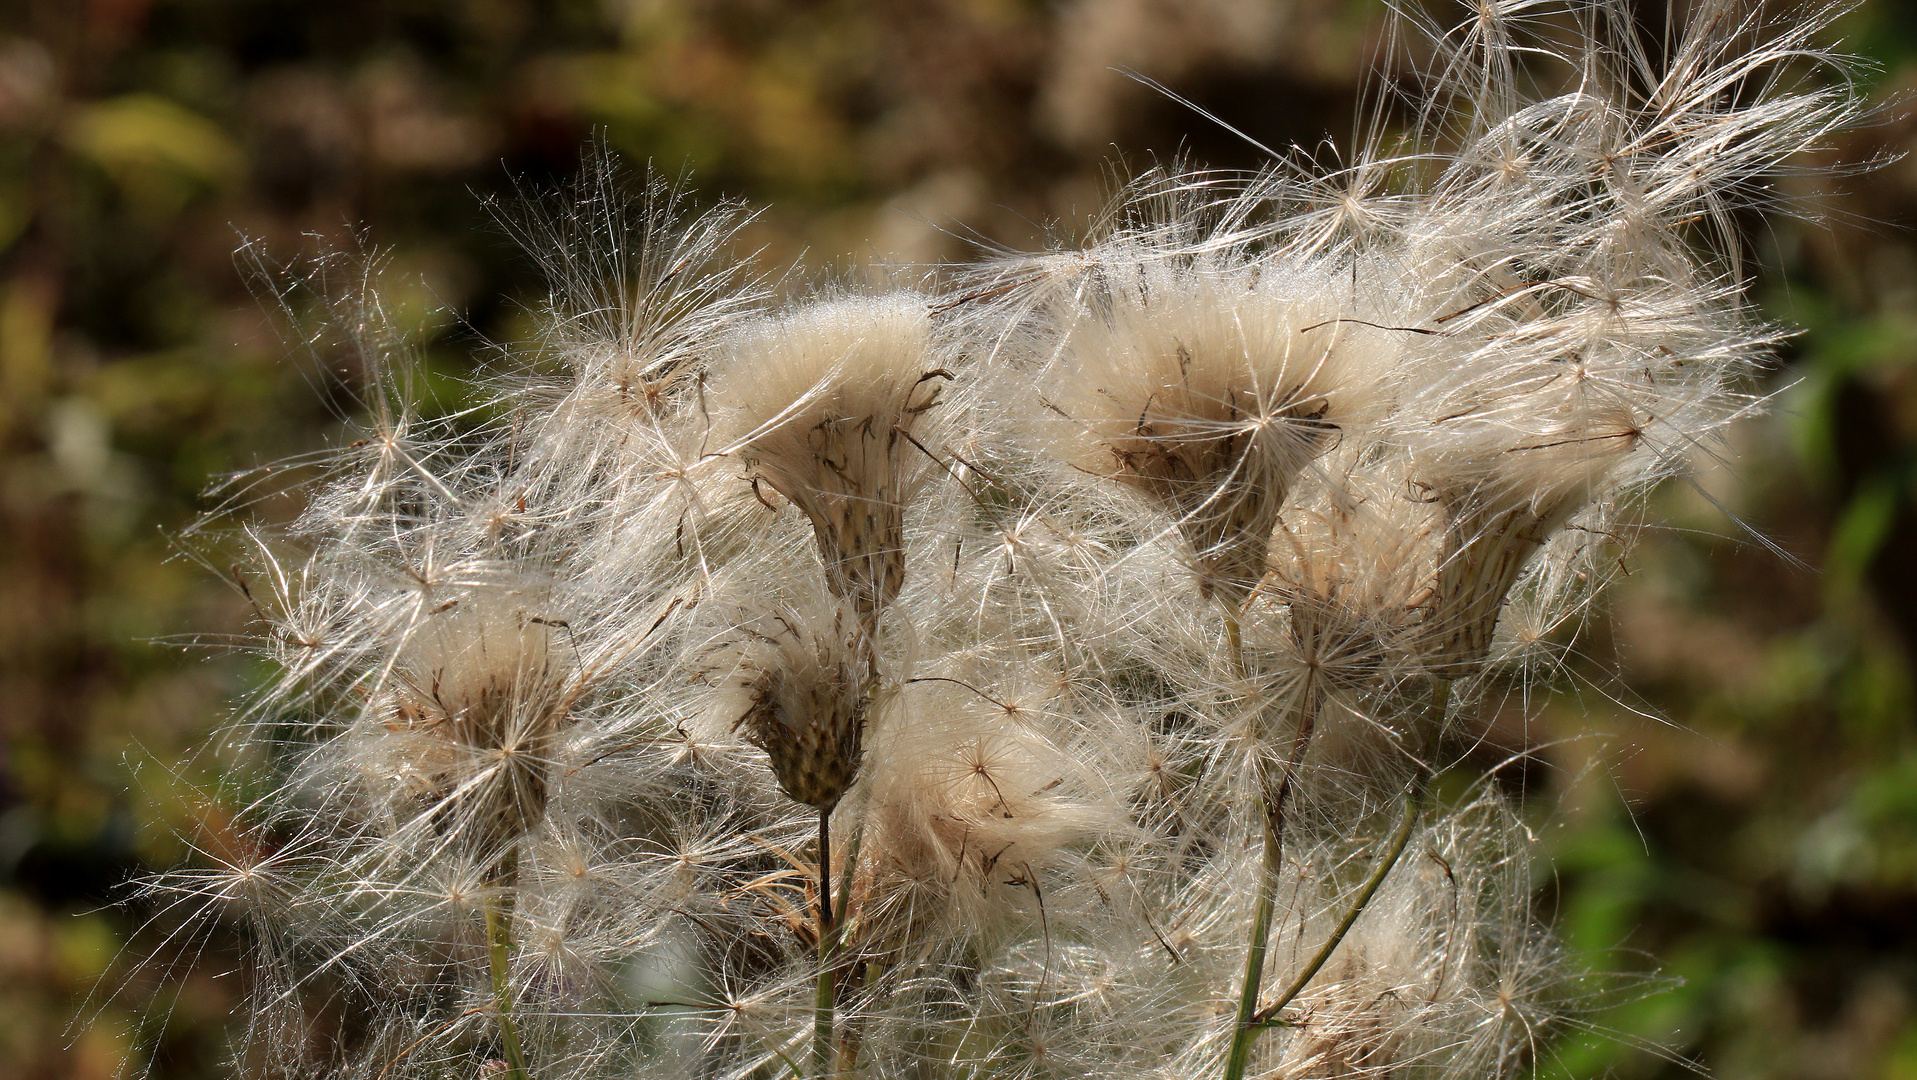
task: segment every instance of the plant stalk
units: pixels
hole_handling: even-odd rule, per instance
[[[516,886],[519,864],[518,844],[511,844],[495,866],[491,875],[494,888],[488,895],[483,908],[487,935],[491,983],[495,1012],[498,1018],[501,1040],[508,1068],[506,1080],[529,1080],[529,1073],[512,1014],[512,1001],[509,980],[509,965],[513,949],[512,932],[512,905],[509,890]]]
[[[1399,821],[1387,849],[1334,929],[1274,1003],[1258,1011],[1252,1019],[1253,1024],[1260,1027],[1270,1025],[1321,969],[1342,942],[1357,919],[1367,906],[1406,848],[1422,809],[1422,785],[1415,784],[1406,793]]]
[[[835,923],[831,887],[830,820],[831,808],[819,810],[818,843],[818,880],[820,895],[818,928],[819,971],[815,999],[813,1051],[815,1074],[821,1080],[826,1080],[833,1072],[833,1041],[836,979],[837,973],[833,964]]]
[[[1263,844],[1263,859],[1253,917],[1246,963],[1238,1005],[1234,1032],[1225,1073],[1226,1080],[1242,1080],[1249,1062],[1253,1043],[1260,1028],[1255,1018],[1282,860],[1282,853],[1276,817],[1265,796],[1260,794],[1259,805],[1266,823]]]
[[[1429,764],[1421,756],[1414,764],[1414,777],[1405,794],[1400,818],[1387,849],[1330,935],[1273,1004],[1257,1011],[1251,1023],[1258,1027],[1269,1025],[1279,1018],[1284,1007],[1297,997],[1330,958],[1375,895],[1385,879],[1401,858],[1423,809],[1424,798],[1431,776]],[[1427,718],[1434,746],[1445,718],[1451,680],[1434,677],[1431,701]]]
[[[855,930],[850,924],[849,902],[854,872],[858,861],[863,832],[855,819],[851,842],[841,862],[843,867],[840,874],[835,911],[834,949],[835,987],[851,982],[856,986],[861,973],[867,985],[875,975],[875,966],[861,963],[857,950],[847,950],[848,938]],[[839,1034],[837,1046],[837,1066],[841,1074],[855,1071],[863,1038],[864,1019],[856,1015],[847,1016],[845,1030]]]
[[[1278,886],[1282,871],[1284,814],[1293,782],[1309,746],[1319,713],[1319,693],[1314,669],[1308,669],[1300,694],[1292,745],[1275,792],[1269,782],[1261,753],[1254,759],[1259,808],[1264,822],[1262,863],[1234,1032],[1225,1072],[1225,1080],[1241,1080],[1248,1068],[1253,1045],[1263,1026],[1258,1017],[1258,1004]],[[1239,644],[1235,621],[1228,622],[1234,647]],[[1237,663],[1242,672],[1245,665],[1240,651]]]

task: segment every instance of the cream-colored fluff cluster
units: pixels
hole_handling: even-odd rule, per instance
[[[153,880],[153,894],[206,921],[239,920],[252,936],[253,1013],[235,1060],[245,1074],[358,1077],[1483,1077],[1520,1075],[1584,1007],[1578,981],[1532,913],[1524,826],[1484,782],[1447,803],[1431,793],[1488,691],[1522,677],[1616,562],[1620,511],[1743,408],[1741,380],[1777,334],[1746,311],[1728,215],[1759,203],[1764,178],[1857,114],[1852,97],[1814,81],[1832,63],[1806,45],[1828,12],[1769,23],[1724,1],[1690,5],[1666,53],[1647,52],[1624,4],[1484,4],[1456,31],[1429,31],[1428,99],[1402,145],[1361,147],[1356,167],[1326,175],[1287,161],[1252,179],[1174,172],[1142,178],[1085,245],[927,275],[912,285],[777,302],[728,259],[739,217],[728,208],[698,216],[656,182],[627,202],[606,168],[520,237],[553,275],[543,363],[495,380],[490,410],[426,424],[403,395],[405,356],[382,335],[376,297],[346,298],[337,321],[373,376],[364,433],[333,456],[288,535],[249,528],[239,575],[277,672],[231,735],[230,858]]]

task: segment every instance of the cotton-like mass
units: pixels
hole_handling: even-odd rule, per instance
[[[1532,701],[1555,629],[1575,621],[1618,558],[1635,501],[1750,405],[1745,381],[1781,333],[1748,310],[1732,216],[1776,209],[1770,179],[1861,114],[1841,61],[1812,47],[1830,8],[1779,17],[1718,0],[1674,11],[1668,41],[1645,42],[1626,4],[1486,2],[1452,30],[1395,16],[1425,59],[1405,130],[1350,149],[1342,171],[1288,157],[1249,177],[1170,169],[1139,177],[1081,243],[926,272],[910,284],[778,296],[731,258],[738,208],[695,213],[671,187],[648,180],[629,198],[603,162],[572,193],[508,226],[553,278],[536,357],[494,365],[483,408],[428,423],[405,396],[407,357],[373,293],[325,297],[368,374],[362,432],[322,463],[291,529],[239,528],[234,582],[252,602],[269,676],[228,735],[220,857],[144,883],[190,925],[236,924],[249,936],[252,1007],[235,1039],[235,1071],[257,1076],[586,1078],[1501,1077],[1525,1075],[1592,1007],[1588,988],[1531,907],[1529,832],[1484,776],[1441,785],[1487,697],[1520,680]]]

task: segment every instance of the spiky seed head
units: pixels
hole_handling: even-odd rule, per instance
[[[530,603],[538,597],[472,592],[416,628],[398,652],[389,689],[376,698],[375,712],[386,733],[381,740],[415,804],[428,814],[436,831],[454,837],[462,847],[477,853],[496,852],[534,828],[544,815],[549,795],[549,769],[554,739],[567,720],[569,678],[575,663],[570,646],[554,632],[560,620]]]
[[[1192,552],[1200,590],[1236,606],[1263,576],[1266,551],[1277,515],[1298,472],[1335,443],[1342,426],[1361,413],[1381,350],[1339,324],[1318,274],[1251,263],[1210,263],[1117,244],[1102,300],[1074,314],[1050,394],[1057,410],[1077,428],[1065,453],[1083,468],[1111,477],[1147,495],[1175,517]]]
[[[1424,611],[1423,647],[1430,670],[1444,679],[1466,678],[1479,670],[1490,653],[1498,619],[1507,597],[1533,557],[1571,517],[1600,494],[1608,476],[1639,447],[1642,426],[1629,411],[1612,409],[1503,430],[1495,441],[1474,439],[1469,453],[1456,449],[1424,467],[1422,481],[1446,518],[1431,590]]]
[[[752,703],[738,721],[751,741],[766,752],[783,791],[796,801],[826,811],[835,807],[856,777],[860,762],[866,702],[856,673],[844,666],[813,668],[793,674],[776,668],[762,672],[752,685]]]
[[[782,791],[796,801],[829,813],[853,784],[860,770],[868,708],[877,689],[876,666],[870,643],[851,604],[841,601],[816,610],[787,610],[743,628],[748,638],[740,664],[740,684],[746,704],[733,723],[752,744],[765,752]]]
[[[768,485],[799,508],[810,520],[832,591],[854,604],[868,630],[902,587],[905,570],[904,510],[926,480],[931,460],[912,442],[952,374],[938,359],[928,302],[914,293],[818,302],[781,317],[758,322],[736,336],[715,371],[710,400],[728,412],[729,451],[745,462],[750,480]]]

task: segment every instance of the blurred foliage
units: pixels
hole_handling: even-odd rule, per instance
[[[238,942],[166,945],[154,966],[115,962],[138,912],[113,905],[130,875],[220,842],[219,812],[178,765],[252,679],[246,659],[213,647],[245,626],[244,599],[171,539],[208,507],[202,492],[225,473],[324,444],[338,423],[230,256],[246,238],[281,260],[374,244],[431,368],[448,383],[528,332],[541,287],[483,205],[565,180],[595,130],[626,158],[766,207],[744,252],[779,273],[809,253],[829,267],[933,262],[1082,229],[1117,171],[1178,154],[1221,168],[1256,165],[1255,148],[1112,69],[1153,77],[1267,145],[1344,143],[1378,35],[1380,5],[1357,0],[15,0],[0,6],[0,974],[0,1078],[115,1076],[130,1061],[168,1078],[218,1075]],[[1917,239],[1917,164],[1904,160],[1821,193],[1832,227],[1752,227],[1761,299],[1776,319],[1804,327],[1766,386],[1771,408],[1721,447],[1699,449],[1699,482],[1662,492],[1608,602],[1574,643],[1561,695],[1527,709],[1518,696],[1485,716],[1485,762],[1530,750],[1511,782],[1534,806],[1544,853],[1539,895],[1595,971],[1659,969],[1667,979],[1581,1019],[1621,1039],[1568,1039],[1542,1070],[1551,1076],[1682,1076],[1693,1061],[1724,1077],[1917,1078],[1917,751],[1910,649],[1917,644]],[[1869,0],[1844,20],[1849,48],[1872,58],[1886,122],[1831,149],[1832,160],[1860,160],[1917,144],[1917,126],[1894,104],[1917,80],[1917,1]],[[253,512],[282,519],[297,508],[269,498]]]

